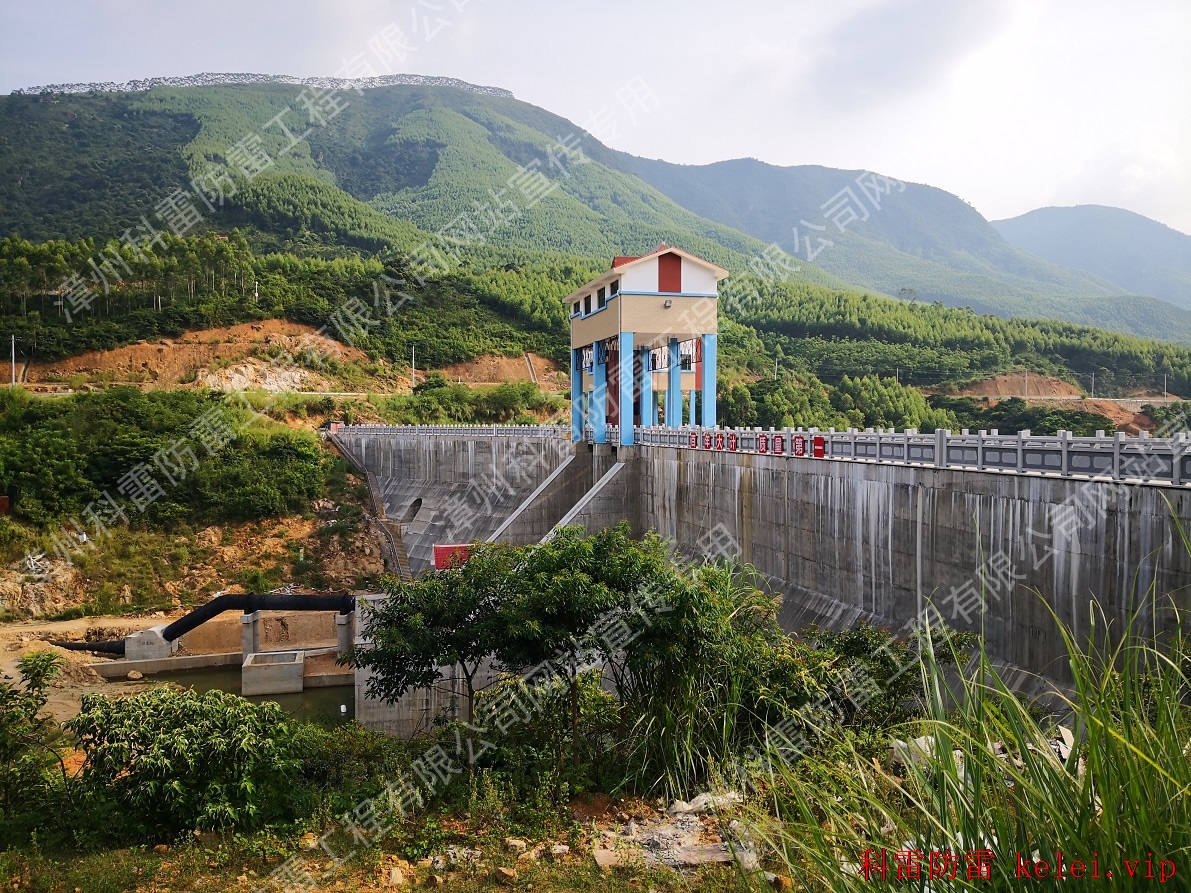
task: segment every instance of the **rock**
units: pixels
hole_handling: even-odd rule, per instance
[[[437,871],[446,869],[446,860],[441,856],[434,856],[431,860],[431,867]]]
[[[770,882],[772,886],[775,890],[780,890],[785,891],[792,890],[794,886],[792,879],[786,876],[774,874]]]
[[[570,851],[569,845],[559,843],[553,845],[551,848],[551,855],[554,857],[561,857],[567,855]]]
[[[390,868],[388,875],[387,884],[390,886],[404,886],[409,883],[403,871],[397,865]]]
[[[431,868],[432,864],[431,860],[427,858],[417,860],[416,866],[420,869],[426,869]]]
[[[517,880],[518,876],[517,872],[512,869],[504,867],[498,867],[495,871],[495,879],[498,883],[510,886],[514,885]]]
[[[524,840],[510,837],[504,840],[505,849],[511,852],[524,853],[528,848],[528,843]]]
[[[427,877],[426,884],[429,886],[443,886],[445,882],[444,878],[440,875],[436,874],[432,874]]]
[[[135,670],[131,670],[127,673],[125,678],[129,681],[140,681],[144,679],[143,674],[139,671]]]
[[[622,866],[626,864],[626,859],[618,852],[614,850],[602,848],[596,848],[593,852],[593,856],[596,863],[599,868],[606,871],[612,868]]]
[[[303,848],[307,850],[311,850],[318,849],[318,836],[311,832],[307,832],[300,837],[300,842]]]
[[[152,849],[156,853],[165,853],[169,851],[169,846],[163,843],[162,844],[158,844]]]
[[[699,795],[689,802],[675,800],[666,812],[672,816],[691,814],[695,815],[711,812],[716,812],[730,805],[743,801],[742,795],[732,791],[721,794],[704,793]]]

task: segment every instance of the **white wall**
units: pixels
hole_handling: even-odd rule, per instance
[[[621,276],[621,291],[630,291],[657,292],[658,288],[658,265],[657,258],[652,258],[624,270]]]
[[[682,262],[682,292],[687,293],[712,294],[717,293],[717,282],[714,272],[683,257]]]

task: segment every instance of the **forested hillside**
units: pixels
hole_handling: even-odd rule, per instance
[[[400,86],[318,95],[284,83],[232,87],[156,88],[141,94],[0,96],[0,233],[22,233],[0,240],[0,311],[23,359],[49,359],[210,326],[274,317],[311,325],[363,349],[374,363],[405,364],[412,347],[432,369],[486,354],[534,353],[565,361],[566,317],[558,299],[618,254],[649,250],[663,239],[725,265],[734,273],[726,287],[723,358],[726,373],[762,373],[774,365],[830,383],[874,374],[922,386],[946,386],[1017,367],[1064,376],[1095,374],[1100,395],[1153,386],[1164,375],[1174,391],[1186,390],[1190,356],[1184,349],[1069,323],[995,319],[981,311],[1099,320],[1104,326],[1191,342],[1191,313],[1157,301],[1119,298],[1106,281],[1042,261],[1012,248],[976,211],[940,189],[856,180],[858,173],[819,168],[779,169],[749,161],[686,169],[618,154],[559,116],[506,96],[483,95],[451,87]],[[867,203],[839,234],[821,207],[842,185]],[[864,293],[819,268],[820,262],[906,298],[902,303]],[[768,241],[784,245],[797,259],[772,253]],[[813,231],[816,265],[804,262]],[[689,211],[662,194],[679,194]]]
[[[744,269],[767,247],[760,241],[683,209],[644,182],[618,169],[619,157],[569,121],[514,99],[446,87],[390,87],[347,93],[308,110],[300,103],[301,89],[289,85],[265,84],[238,87],[158,88],[138,95],[53,95],[0,97],[0,125],[5,136],[0,164],[20,185],[0,208],[0,233],[33,238],[114,238],[153,213],[175,189],[189,190],[202,220],[194,230],[240,227],[257,247],[335,253],[345,244],[366,250],[414,248],[435,233],[457,253],[495,247],[601,257],[649,251],[661,241],[676,243],[731,269]],[[115,132],[134,131],[145,120],[163,132],[103,177],[77,176],[67,190],[59,182],[70,167],[109,170]],[[55,214],[36,211],[40,195],[70,194],[71,213],[60,225]],[[806,262],[796,274],[802,279],[843,288],[847,283]],[[111,214],[113,201],[124,210]]]
[[[305,323],[364,350],[371,359],[404,366],[414,345],[423,365],[434,369],[487,354],[519,355],[529,350],[566,364],[567,320],[561,298],[601,269],[597,261],[557,254],[487,250],[465,259],[455,270],[428,278],[408,268],[408,257],[398,252],[331,258],[255,252],[243,234],[234,229],[228,236],[164,237],[162,246],[144,250],[139,257],[114,241],[105,246],[90,241],[33,243],[13,238],[0,239],[0,309],[6,330],[17,335],[21,360],[57,358],[203,328],[272,317]],[[922,386],[957,384],[1017,367],[1067,377],[1095,372],[1101,396],[1155,385],[1165,374],[1174,393],[1191,391],[1191,350],[1069,323],[1002,319],[952,308],[832,289],[808,283],[777,283],[744,273],[726,281],[720,313],[724,371],[765,373],[775,365],[837,383],[844,376],[879,375]],[[56,284],[71,270],[85,269],[89,257],[117,257],[128,273],[106,292],[96,289],[87,308],[71,307],[69,297],[56,293]]]

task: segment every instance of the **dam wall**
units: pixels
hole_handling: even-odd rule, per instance
[[[1090,631],[1093,598],[1117,631],[1136,613],[1139,631],[1149,633],[1173,627],[1171,604],[1191,608],[1191,561],[1175,520],[1191,529],[1191,492],[1175,487],[849,461],[639,447],[619,450],[633,486],[624,490],[624,513],[638,534],[653,529],[693,556],[733,557],[753,565],[784,598],[781,622],[792,633],[812,623],[840,626],[865,618],[897,630],[933,605],[949,626],[983,632],[989,652],[1001,660],[1057,680],[1067,678],[1066,654],[1051,612],[1082,638]],[[605,505],[592,526],[603,526],[610,512]]]
[[[1191,530],[1191,487],[1159,481],[1084,479],[1017,469],[984,469],[695,449],[658,445],[572,444],[562,436],[379,434],[352,427],[334,435],[341,448],[373,475],[390,518],[400,520],[414,573],[429,567],[434,543],[493,539],[524,544],[538,541],[560,523],[596,530],[627,518],[638,535],[653,529],[693,558],[732,558],[756,566],[768,589],[783,597],[782,626],[794,633],[813,623],[839,627],[865,619],[897,631],[932,614],[957,629],[982,631],[990,653],[1000,661],[1061,682],[1069,678],[1065,651],[1054,622],[1055,615],[1082,639],[1106,622],[1118,633],[1132,617],[1141,633],[1152,634],[1173,629],[1173,606],[1191,608],[1191,562],[1178,526]]]
[[[464,543],[488,539],[573,452],[571,444],[559,437],[555,429],[502,429],[502,434],[484,436],[491,428],[462,427],[421,430],[434,433],[407,433],[407,429],[355,425],[332,434],[332,441],[356,466],[375,478],[373,498],[383,505],[389,521],[399,525],[412,573],[416,575],[432,566],[434,543]]]

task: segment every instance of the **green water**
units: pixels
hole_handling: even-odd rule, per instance
[[[343,724],[354,718],[355,696],[354,685],[323,688],[308,688],[300,693],[248,696],[248,700],[257,703],[269,701],[277,703],[294,718],[328,727]],[[145,677],[147,681],[170,682],[202,693],[213,689],[235,694],[241,694],[241,667],[232,666],[160,673]],[[346,712],[340,710],[345,706]]]

